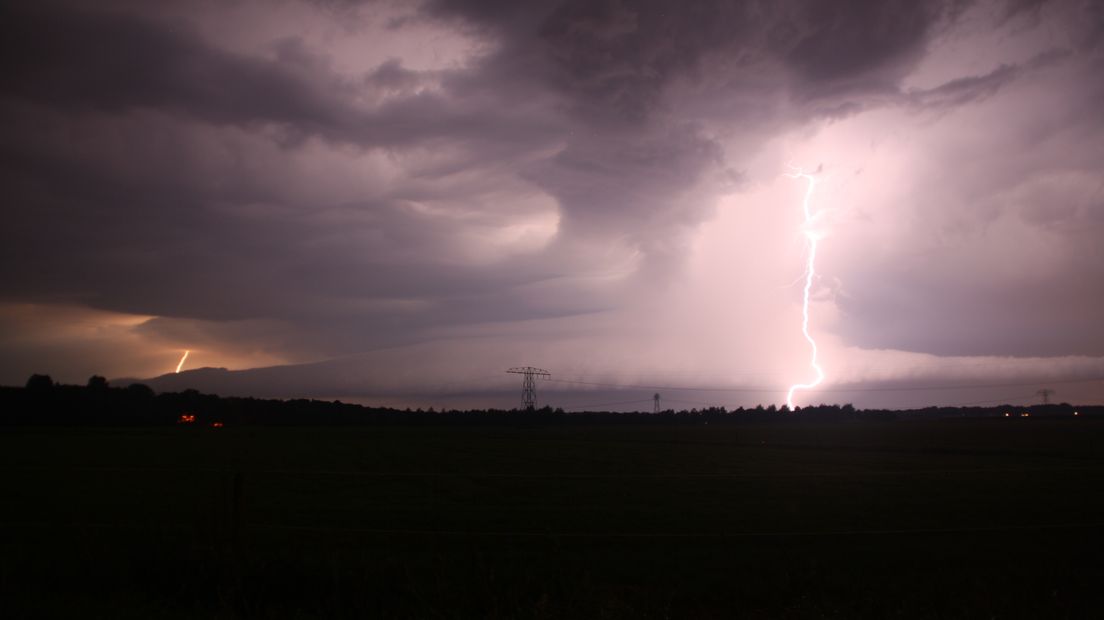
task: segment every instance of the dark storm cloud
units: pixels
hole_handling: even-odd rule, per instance
[[[938,3],[890,2],[824,3],[704,2],[675,7],[666,2],[568,2],[537,10],[476,2],[438,2],[431,9],[496,33],[500,48],[482,66],[484,73],[501,73],[501,83],[517,77],[517,59],[527,59],[528,79],[538,79],[562,99],[575,127],[559,155],[526,172],[528,178],[557,198],[565,218],[565,230],[584,234],[619,230],[639,244],[651,262],[669,266],[683,249],[680,235],[706,218],[717,195],[738,189],[745,175],[730,161],[705,125],[719,122],[749,136],[822,114],[836,115],[862,107],[857,103],[873,95],[898,94],[896,83],[922,52],[929,33],[951,10]],[[789,95],[800,105],[789,115],[768,109],[756,110],[743,119],[727,101],[749,98],[767,101]],[[671,92],[689,84],[695,98],[718,100],[720,108],[696,105],[700,117],[686,117],[670,104]]]
[[[7,95],[26,98],[36,102],[71,110],[92,108],[108,112],[123,112],[144,108],[164,108],[216,123],[258,122],[333,123],[348,112],[340,96],[340,83],[313,83],[309,71],[295,71],[296,61],[278,64],[222,52],[207,46],[189,26],[111,12],[51,7],[33,8],[8,4],[3,13],[2,84]]]
[[[295,205],[263,182],[255,185],[247,178],[202,178],[206,170],[183,144],[162,144],[158,154],[141,163],[124,156],[122,173],[110,162],[73,161],[65,155],[65,142],[35,133],[24,138],[28,143],[37,139],[45,152],[30,156],[29,149],[5,149],[3,179],[25,209],[5,228],[2,269],[8,299],[82,303],[125,312],[211,320],[280,319],[302,323],[306,329],[370,335],[390,332],[389,340],[403,337],[396,325],[411,328],[429,323],[478,321],[470,307],[478,298],[500,303],[513,286],[556,275],[540,265],[476,266],[448,263],[432,253],[444,250],[452,232],[447,223],[421,218],[394,199],[339,205]],[[430,296],[434,302],[398,312],[361,307],[361,300],[386,299],[426,300]],[[166,132],[162,119],[153,119],[134,130],[138,144],[145,144],[145,135]],[[495,318],[525,318],[524,304],[493,305]],[[354,315],[363,323],[358,330],[350,330]],[[8,139],[21,131],[11,127]]]
[[[380,89],[404,91],[418,84],[418,75],[392,62],[385,63],[358,82],[336,75],[323,57],[309,53],[294,36],[274,43],[275,58],[249,57],[219,49],[203,39],[189,24],[146,16],[68,7],[27,8],[16,5],[3,9],[3,40],[0,44],[0,83],[8,96],[74,112],[124,113],[148,109],[164,110],[203,122],[258,128],[267,124],[278,127],[287,141],[310,136],[367,147],[393,147],[436,138],[483,141],[524,139],[543,122],[514,118],[508,108],[491,115],[477,102],[461,96],[444,97],[431,93],[414,93],[374,106],[357,105],[357,98],[372,98]]]
[[[787,45],[786,62],[805,83],[803,90],[816,90],[818,86],[828,83],[849,81],[858,76],[868,75],[891,68],[906,69],[922,54],[928,30],[942,8],[939,3],[908,2],[882,2],[870,0],[865,2],[811,3],[799,9],[792,25],[793,32],[785,32],[778,44]]]
[[[809,87],[866,74],[918,43],[929,21],[915,9],[834,12],[802,5],[769,18],[776,28],[793,27],[796,43],[788,50],[756,49],[783,40],[763,41],[757,33],[766,6],[725,3],[672,11],[662,2],[643,5],[583,2],[514,13],[473,3],[444,8],[490,27],[498,38],[498,50],[472,70],[446,75],[442,93],[413,92],[422,77],[392,59],[356,81],[333,73],[325,57],[308,51],[293,37],[277,43],[274,58],[249,57],[215,48],[185,21],[85,8],[6,6],[0,72],[9,114],[3,144],[10,181],[22,185],[38,208],[23,220],[11,256],[32,256],[39,247],[33,229],[54,228],[49,256],[37,256],[35,274],[13,268],[6,275],[28,293],[77,297],[104,307],[149,313],[239,319],[311,302],[289,302],[285,285],[300,293],[407,297],[427,291],[482,293],[526,279],[437,265],[427,270],[405,261],[386,269],[336,242],[309,253],[293,251],[326,225],[351,225],[393,236],[398,244],[424,250],[440,237],[387,201],[344,207],[367,217],[315,223],[317,213],[292,215],[270,207],[260,219],[212,210],[213,202],[282,204],[268,188],[235,180],[210,188],[192,161],[203,153],[176,153],[184,160],[144,168],[144,178],[122,178],[93,159],[65,155],[63,139],[47,140],[24,123],[63,125],[78,133],[102,115],[118,118],[156,110],[168,114],[147,122],[146,130],[168,135],[170,150],[174,123],[232,124],[253,132],[276,126],[279,138],[313,135],[366,148],[468,139],[483,142],[484,159],[503,155],[488,142],[520,143],[519,149],[544,149],[555,136],[547,130],[559,123],[535,116],[511,122],[511,94],[538,91],[542,98],[563,106],[580,127],[557,156],[522,172],[559,199],[566,230],[580,234],[619,228],[646,245],[652,226],[699,222],[711,199],[698,188],[712,173],[729,182],[740,174],[724,167],[720,150],[694,123],[681,122],[662,107],[663,92],[677,76],[702,70],[703,56],[721,50],[746,50],[748,54],[783,53],[799,78],[812,72],[799,50],[847,42],[874,26],[889,27],[894,43],[873,41],[875,55],[818,67]],[[399,94],[377,106],[356,103],[381,88]],[[157,275],[171,270],[176,293],[156,290]],[[120,283],[119,276],[151,284],[140,293]],[[40,179],[39,192],[32,189],[18,179]],[[116,159],[122,145],[102,145]],[[158,148],[137,137],[138,149]],[[492,92],[495,99],[468,103]],[[359,284],[354,274],[371,274]]]
[[[686,257],[688,237],[711,213],[717,198],[748,186],[747,160],[772,136],[812,121],[888,106],[940,111],[982,100],[1019,79],[1035,65],[1014,63],[924,89],[906,89],[901,81],[923,57],[929,42],[964,9],[956,2],[699,2],[680,7],[668,2],[433,2],[395,14],[386,27],[404,33],[427,24],[479,42],[477,52],[428,69],[385,53],[370,67],[340,70],[336,51],[306,38],[290,21],[263,49],[244,52],[200,25],[212,5],[197,5],[190,19],[159,5],[8,4],[0,12],[0,177],[9,193],[7,223],[0,235],[4,300],[65,303],[158,317],[141,329],[166,341],[187,338],[317,357],[429,339],[434,328],[587,314],[628,302],[635,291],[672,278]],[[635,281],[601,286],[580,283],[614,269],[603,261],[616,252],[621,263],[638,254]],[[320,3],[323,15],[353,20],[357,3]]]
[[[266,179],[251,180],[240,160],[255,153],[239,152],[230,170],[211,173],[201,160],[209,154],[188,144],[187,133],[207,131],[201,123],[238,125],[249,131],[276,123],[283,148],[294,148],[285,137],[315,135],[365,148],[472,136],[485,144],[504,131],[505,141],[526,140],[528,128],[510,136],[509,111],[483,109],[473,118],[459,101],[415,93],[371,110],[358,109],[351,101],[356,87],[328,72],[324,60],[307,54],[293,41],[281,41],[275,59],[248,58],[211,48],[192,28],[145,17],[88,11],[31,10],[8,7],[5,22],[3,77],[9,104],[3,143],[4,177],[26,208],[10,227],[4,266],[8,297],[85,303],[121,311],[217,320],[276,318],[305,322],[304,328],[349,329],[350,318],[335,326],[333,317],[360,312],[344,306],[358,299],[424,298],[429,293],[453,307],[493,292],[497,302],[511,286],[547,276],[541,268],[475,268],[442,261],[433,251],[445,249],[450,229],[403,209],[403,196],[352,204],[294,204]],[[364,77],[363,88],[402,91],[418,82],[418,76],[389,61]],[[65,143],[75,135],[97,143],[90,152],[73,155]],[[134,121],[125,140],[102,140],[120,119]],[[376,332],[394,322],[363,312],[362,331]],[[448,320],[470,321],[472,312],[449,311]],[[520,318],[507,303],[493,317]],[[401,325],[432,321],[401,316]],[[427,192],[406,188],[409,197],[425,197]],[[525,126],[542,126],[539,118]]]
[[[836,3],[798,2],[699,2],[675,8],[663,1],[627,2],[609,0],[593,2],[573,1],[545,5],[544,11],[521,5],[474,2],[433,2],[433,11],[464,18],[488,28],[504,38],[501,57],[540,57],[548,62],[549,83],[572,94],[583,115],[591,114],[601,121],[629,122],[644,120],[661,99],[666,84],[689,73],[699,77],[712,67],[705,64],[709,56],[721,52],[732,56],[738,65],[749,65],[769,59],[780,61],[788,70],[799,93],[816,98],[822,88],[834,88],[840,83],[853,83],[858,88],[882,85],[909,68],[923,51],[932,27],[955,12],[953,4],[936,2],[872,1]]]

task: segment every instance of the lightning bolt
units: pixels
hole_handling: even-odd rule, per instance
[[[186,350],[183,355],[178,364],[175,371],[176,373],[180,373],[183,365],[185,362],[191,350]]]
[[[787,395],[787,406],[791,412],[794,408],[793,396],[797,390],[810,389],[820,384],[824,378],[824,373],[817,360],[818,354],[817,344],[809,332],[809,311],[810,291],[815,275],[815,262],[819,237],[811,227],[813,216],[810,210],[810,202],[816,186],[815,177],[799,170],[785,175],[789,178],[806,180],[807,186],[803,201],[804,231],[809,244],[804,280],[802,315],[802,332],[811,347],[811,357],[810,364],[816,374],[816,378],[812,382],[794,384],[790,386]]]

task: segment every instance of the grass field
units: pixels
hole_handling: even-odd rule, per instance
[[[3,503],[0,579],[4,617],[106,617],[721,618],[1099,617],[1104,611],[1104,420],[1014,418],[683,426],[254,428],[4,429],[0,435]]]

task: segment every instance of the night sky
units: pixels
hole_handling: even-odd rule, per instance
[[[809,346],[801,334],[803,274],[810,232],[820,238],[808,322],[827,377],[822,389],[799,393],[797,403],[852,402],[861,407],[1039,401],[1035,390],[1052,387],[1057,401],[1104,402],[1104,4],[1099,2],[733,1],[394,2],[288,1],[8,2],[0,9],[0,176],[4,191],[0,235],[0,384],[22,385],[33,372],[80,384],[93,374],[146,379],[172,372],[187,349],[186,369],[224,367],[241,373],[180,373],[172,385],[262,396],[313,396],[394,405],[516,406],[521,381],[505,369],[526,364],[548,369],[558,381],[542,384],[542,405],[650,399],[657,385],[673,405],[783,403],[787,385],[812,379]],[[784,175],[797,169],[814,174],[813,222],[803,223],[804,181]]]

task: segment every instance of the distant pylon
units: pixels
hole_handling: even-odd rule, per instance
[[[654,413],[660,413],[660,398],[661,398],[659,393],[655,393],[653,398],[654,400]]]
[[[522,408],[526,410],[533,410],[537,408],[537,403],[535,377],[551,377],[551,373],[546,370],[527,366],[510,368],[507,373],[523,375]]]
[[[1043,403],[1045,405],[1049,404],[1049,397],[1055,393],[1055,390],[1047,388],[1038,390],[1036,394],[1042,397]]]

